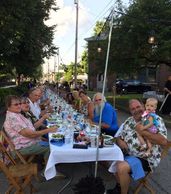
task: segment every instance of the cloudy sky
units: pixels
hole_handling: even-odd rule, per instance
[[[47,23],[49,25],[57,25],[56,30],[55,28],[54,44],[59,47],[59,62],[67,64],[75,60],[75,37],[76,15],[76,6],[74,3],[75,0],[56,0],[56,3],[59,8],[58,12],[51,12],[50,19]],[[77,0],[79,3],[79,8],[78,31],[78,61],[80,60],[81,54],[86,46],[86,42],[84,39],[91,36],[93,32],[93,28],[98,20],[102,20],[108,16],[116,0]],[[52,57],[49,61],[45,60],[44,70],[47,71],[47,63],[51,64],[50,65],[50,71],[54,71],[54,63],[58,64],[58,58]],[[126,4],[129,0],[122,0]]]

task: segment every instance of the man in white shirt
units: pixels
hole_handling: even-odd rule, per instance
[[[42,93],[41,89],[37,88],[32,88],[31,90],[30,88],[28,95],[28,99],[30,103],[29,102],[30,108],[30,110],[38,120],[40,118],[40,114],[41,115],[45,114],[45,110],[43,114],[43,112],[41,112],[41,109],[39,105],[39,101],[42,95]]]

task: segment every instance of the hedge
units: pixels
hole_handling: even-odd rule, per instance
[[[4,106],[5,104],[5,100],[6,96],[11,95],[16,95],[20,96],[27,92],[28,90],[28,82],[23,82],[21,85],[17,86],[15,86],[7,88],[0,88],[0,106]]]

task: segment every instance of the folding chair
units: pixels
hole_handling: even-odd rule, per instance
[[[13,191],[14,191],[14,194],[23,194],[28,185],[30,189],[30,193],[31,193],[35,190],[31,182],[33,176],[37,176],[37,164],[31,163],[27,164],[27,162],[21,157],[23,156],[18,153],[12,154],[8,151],[8,147],[6,147],[5,141],[0,141],[0,152],[1,156],[0,163],[0,168],[6,177],[9,183],[9,186],[6,192],[4,193],[9,194]],[[3,140],[2,137],[1,140]],[[18,157],[18,161],[17,159]]]
[[[3,140],[3,146],[4,144],[7,149],[8,147],[8,152],[15,153],[17,155],[18,159],[19,159],[24,163],[25,160],[26,164],[27,163],[33,162],[32,161],[35,157],[35,155],[34,154],[30,155],[24,155],[26,156],[21,155],[21,154],[20,152],[16,150],[14,145],[8,136],[3,127],[2,128],[0,132],[0,137],[2,142]],[[24,159],[24,161],[22,160]]]
[[[134,190],[134,194],[138,194],[142,188],[146,188],[149,192],[150,194],[154,194],[156,193],[155,191],[150,184],[148,180],[148,179],[152,174],[151,170],[150,172],[147,172],[146,176],[140,180],[138,185],[135,191]],[[166,146],[164,147],[163,148],[161,158],[162,160],[166,155],[167,157],[168,152],[171,147],[171,141],[168,141]]]

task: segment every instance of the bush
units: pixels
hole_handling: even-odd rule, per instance
[[[0,88],[0,105],[3,106],[5,105],[5,100],[6,96],[11,95],[15,95],[20,96],[28,91],[28,84],[27,82],[23,82],[21,85],[13,87],[5,88]]]

